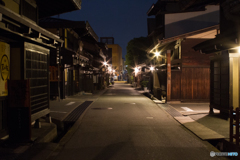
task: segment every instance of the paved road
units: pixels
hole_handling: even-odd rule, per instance
[[[173,119],[173,118],[149,99],[140,94],[127,84],[116,84],[109,89],[90,106],[82,118],[77,121],[73,127],[60,143],[60,147],[53,154],[51,158],[58,160],[130,160],[176,160],[180,159],[187,160],[201,160],[216,159],[220,157],[210,157],[210,151],[214,149],[204,142],[203,142]]]

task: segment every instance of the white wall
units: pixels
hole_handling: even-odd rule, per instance
[[[172,37],[186,33],[201,29],[215,25],[219,24],[219,14],[220,14],[218,5],[208,5],[210,6],[206,6],[206,10],[205,11],[189,12],[185,13],[167,14],[165,16],[165,39],[171,37]]]

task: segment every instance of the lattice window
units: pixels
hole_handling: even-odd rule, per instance
[[[31,106],[31,110],[32,114],[40,111],[44,109],[49,108],[48,89],[49,88],[48,83],[48,52],[41,51],[37,50],[29,49],[26,48],[25,57],[25,79],[30,79],[30,90]]]

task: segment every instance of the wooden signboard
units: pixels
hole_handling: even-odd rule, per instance
[[[10,75],[10,45],[6,43],[2,42],[0,42],[0,96],[6,96],[8,95],[7,80],[9,79]]]

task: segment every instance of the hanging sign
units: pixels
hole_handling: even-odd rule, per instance
[[[8,88],[7,81],[10,77],[10,45],[6,43],[2,42],[0,42],[0,96],[7,96],[8,94]]]

